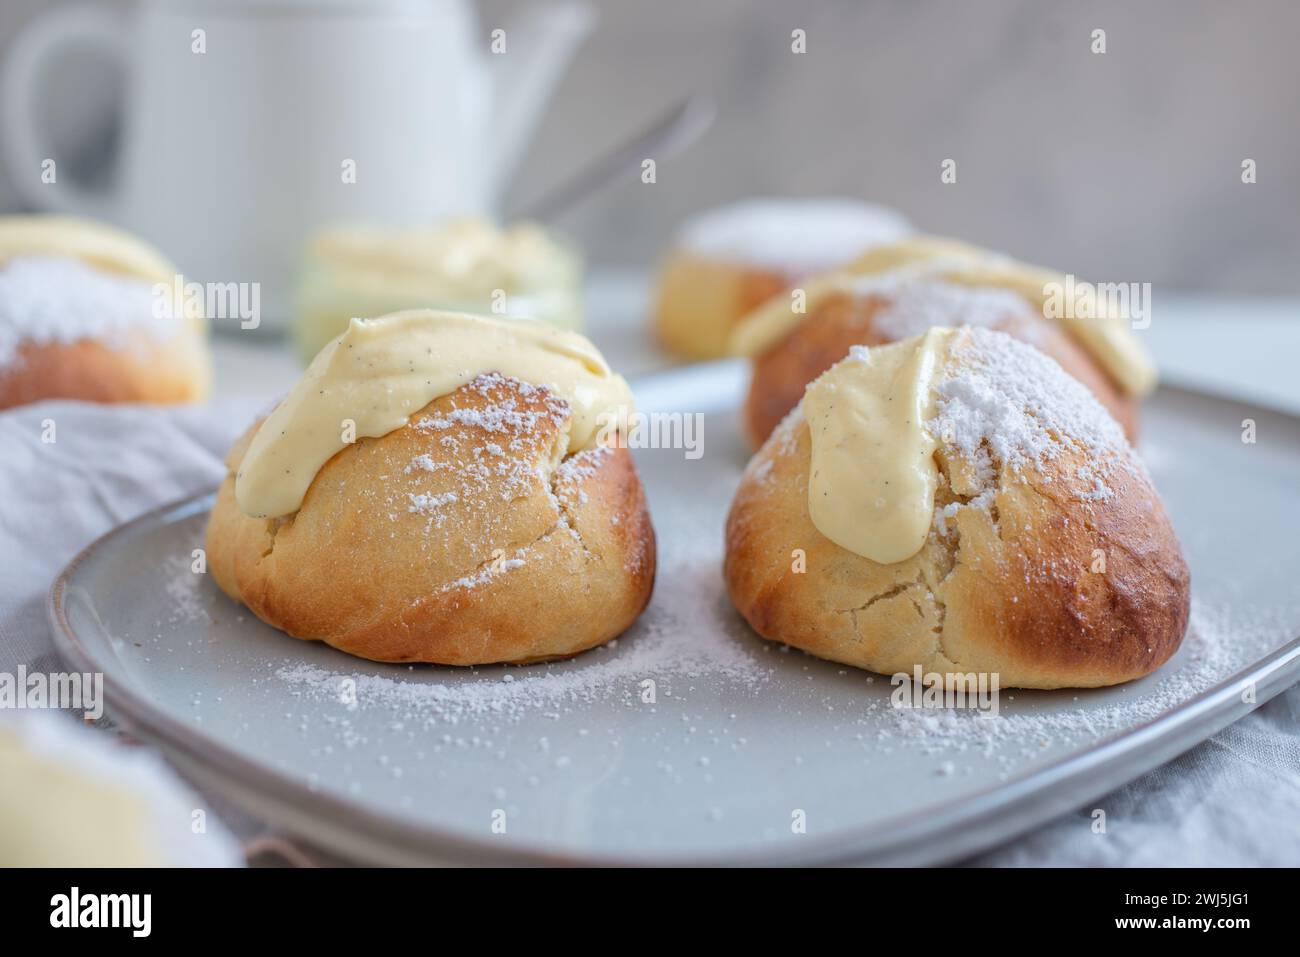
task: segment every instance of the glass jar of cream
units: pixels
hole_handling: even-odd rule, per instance
[[[337,226],[319,232],[310,240],[295,291],[293,335],[303,359],[310,360],[328,341],[345,330],[352,317],[370,318],[403,309],[428,308],[540,320],[573,331],[582,327],[582,263],[578,252],[536,224],[524,222],[501,228],[480,217],[464,217],[432,227],[387,228],[368,226]]]

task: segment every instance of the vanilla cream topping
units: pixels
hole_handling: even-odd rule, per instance
[[[308,253],[309,263],[328,271],[331,285],[360,292],[379,291],[430,303],[458,300],[483,300],[485,309],[493,290],[500,289],[511,294],[568,283],[576,268],[572,255],[537,224],[524,222],[502,228],[480,217],[461,217],[434,227],[400,228],[341,226],[321,231],[311,242]]]
[[[1002,288],[1017,292],[1041,311],[1048,298],[1048,286],[1066,283],[1063,274],[1027,265],[958,241],[929,237],[916,237],[871,249],[848,266],[804,284],[803,312],[794,311],[789,294],[781,294],[759,307],[738,325],[730,340],[733,353],[754,357],[760,355],[800,324],[809,310],[836,293],[862,294],[872,290],[861,287],[863,278],[879,278],[884,292],[889,282],[903,283],[926,277],[961,285]],[[1073,315],[1055,317],[1126,393],[1141,396],[1155,389],[1156,370],[1129,326],[1128,317],[1099,309],[1100,315],[1085,317]]]
[[[481,374],[495,372],[550,389],[570,404],[572,411],[567,452],[591,447],[609,415],[623,415],[632,408],[632,395],[624,379],[612,372],[596,348],[584,337],[528,320],[503,320],[430,310],[411,310],[372,319],[352,319],[348,329],[325,346],[287,396],[264,421],[250,443],[236,475],[235,492],[240,509],[254,517],[279,517],[296,511],[320,468],[348,444],[349,437],[380,437],[405,425],[410,416],[438,397],[449,394]]]
[[[97,221],[72,217],[44,215],[0,216],[0,261],[20,256],[75,258],[103,272],[137,278],[153,283],[172,284],[178,270],[154,249],[132,235]]]
[[[869,349],[859,348],[808,386],[802,403],[812,447],[808,496],[810,517],[819,531],[840,546],[884,565],[902,561],[920,551],[932,525],[938,470],[934,459],[937,443],[924,424],[933,416],[933,384],[957,330],[934,328],[914,339]]]

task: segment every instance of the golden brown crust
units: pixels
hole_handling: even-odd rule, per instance
[[[805,386],[847,355],[852,345],[872,346],[892,341],[876,328],[876,317],[888,303],[886,295],[858,296],[838,292],[813,305],[806,319],[756,359],[744,410],[745,426],[754,445],[761,444],[791,409],[802,399]],[[1011,315],[994,327],[1028,342],[1055,360],[1065,371],[1085,385],[1121,424],[1131,441],[1137,436],[1137,403],[1123,393],[1072,338],[1056,325],[1029,310],[1025,314]]]
[[[461,665],[529,661],[573,655],[617,636],[635,620],[650,599],[655,567],[655,542],[642,487],[627,449],[603,447],[554,464],[567,427],[568,407],[543,389],[488,375],[430,403],[406,426],[377,439],[361,439],[334,456],[319,472],[297,513],[283,520],[254,519],[241,512],[234,499],[233,475],[224,480],[210,519],[207,540],[209,564],[218,585],[268,623],[298,638],[322,641],[365,659]],[[252,430],[233,448],[228,465],[237,469]]]
[[[733,329],[740,320],[759,305],[788,287],[793,277],[775,271],[705,258],[681,251],[671,253],[659,272],[655,327],[662,345],[685,359],[703,360],[729,356],[728,339]]]
[[[46,399],[70,399],[106,403],[138,402],[161,403],[197,402],[206,397],[211,377],[203,335],[186,326],[167,339],[159,340],[142,331],[115,345],[88,338],[69,343],[36,344],[28,341],[18,349],[16,360],[0,368],[0,409]]]
[[[1114,495],[1097,502],[1077,474],[1083,455],[1069,450],[1043,464],[1041,472],[1001,473],[992,506],[957,508],[951,535],[933,531],[921,552],[906,561],[884,566],[844,549],[822,536],[810,519],[807,506],[809,429],[797,411],[757,453],[741,482],[727,520],[724,574],[733,603],[759,635],[802,648],[818,656],[886,674],[912,671],[997,673],[1002,687],[1050,688],[1103,686],[1139,678],[1160,666],[1179,647],[1189,616],[1189,574],[1175,536],[1159,500],[1140,466],[1116,468],[1108,480]],[[952,490],[961,466],[940,453],[940,506],[965,499]],[[802,573],[795,550],[803,550]]]

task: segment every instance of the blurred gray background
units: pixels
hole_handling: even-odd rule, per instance
[[[596,152],[619,143],[684,93],[712,93],[720,110],[717,124],[692,150],[659,165],[656,185],[641,184],[638,169],[567,215],[560,224],[585,244],[594,262],[642,266],[655,260],[680,220],[700,208],[755,194],[799,195],[850,194],[895,205],[925,230],[955,235],[1086,276],[1223,292],[1300,293],[1300,93],[1300,4],[1290,0],[1163,0],[1048,3],[1037,0],[814,0],[798,3],[769,0],[612,0],[598,4],[601,20],[567,77],[512,195],[523,199],[552,184]],[[92,99],[111,100],[110,90],[91,92],[95,129],[68,119],[65,135],[111,143],[111,119]],[[0,47],[8,44],[17,26],[48,2],[7,0],[0,7]],[[484,0],[479,4],[484,35],[519,0]],[[797,27],[807,31],[807,53],[792,54],[789,34]],[[957,160],[957,184],[940,184],[940,163]],[[1256,185],[1240,182],[1245,157],[1259,165]],[[10,185],[0,178],[0,210],[17,205]],[[1106,30],[1107,53],[1090,51],[1094,28]]]

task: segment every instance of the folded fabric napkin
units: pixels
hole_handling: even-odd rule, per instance
[[[199,407],[102,406],[71,402],[46,402],[0,412],[0,644],[0,672],[14,673],[19,665],[41,670],[59,670],[43,606],[50,583],[67,562],[98,536],[150,509],[215,487],[224,474],[223,459],[231,443],[265,404],[247,399]],[[1300,687],[1296,687],[1178,759],[1098,801],[970,863],[1023,865],[1300,865]],[[1106,833],[1095,832],[1093,807],[1106,811]]]
[[[43,665],[53,650],[45,613],[45,597],[53,579],[80,550],[114,527],[160,505],[215,487],[224,474],[223,459],[230,445],[259,409],[250,401],[196,407],[109,406],[67,401],[39,402],[0,413],[0,556],[0,671],[13,672],[18,664]]]
[[[50,583],[71,559],[97,537],[153,508],[215,487],[223,476],[225,451],[265,403],[240,400],[201,407],[108,406],[56,400],[0,411],[0,607],[0,673],[16,675],[21,666],[29,673],[65,670],[53,646],[45,605]],[[241,857],[217,821],[207,832],[215,840],[200,843],[198,855],[181,834],[167,859],[189,863],[238,863]],[[136,776],[135,786],[159,807],[171,807],[180,791],[161,772]],[[94,734],[76,749],[124,769],[149,766],[147,757],[111,749],[109,737],[94,749]],[[18,712],[0,717],[68,723],[66,734],[55,739],[80,742],[72,716]],[[212,809],[245,837],[259,829],[256,824],[219,801]],[[75,843],[86,862],[91,843]],[[76,822],[69,822],[69,837],[77,834]],[[46,849],[57,858],[58,846],[51,844]]]

